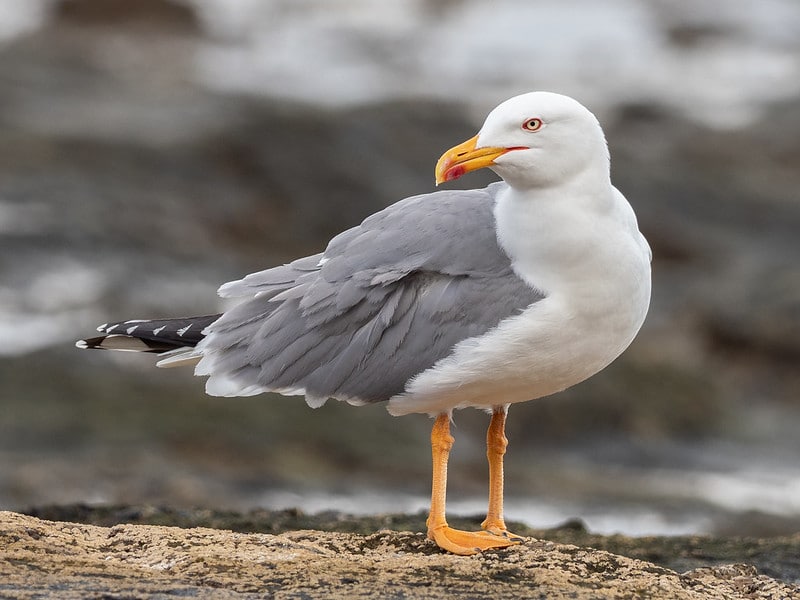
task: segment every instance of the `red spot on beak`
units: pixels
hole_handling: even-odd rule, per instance
[[[450,168],[445,172],[444,179],[446,181],[451,181],[460,177],[466,173],[467,169],[462,165],[457,165]]]

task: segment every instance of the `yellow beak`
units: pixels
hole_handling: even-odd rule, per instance
[[[453,180],[469,172],[492,165],[496,158],[515,148],[488,147],[476,148],[478,135],[452,148],[443,154],[437,163],[435,170],[436,184]]]

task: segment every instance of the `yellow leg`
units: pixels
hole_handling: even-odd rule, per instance
[[[431,435],[433,468],[432,485],[431,510],[427,521],[428,537],[444,550],[461,555],[470,555],[489,548],[506,547],[517,542],[506,536],[496,535],[490,531],[472,532],[461,531],[448,527],[445,515],[447,472],[448,457],[454,441],[450,433],[450,415],[444,412],[436,418]]]
[[[487,433],[487,457],[489,465],[489,502],[486,519],[482,522],[482,528],[495,535],[504,537],[514,542],[522,542],[521,538],[510,533],[506,527],[503,515],[503,504],[504,482],[503,462],[508,442],[504,432],[508,406],[502,406],[494,409]]]
[[[430,534],[442,527],[447,527],[445,514],[446,496],[447,470],[449,454],[455,439],[449,433],[449,414],[440,414],[436,419],[433,426],[431,436],[432,458],[433,465],[432,470],[432,483],[431,506],[427,522],[429,538],[433,539]]]

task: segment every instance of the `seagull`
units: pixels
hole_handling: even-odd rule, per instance
[[[507,530],[503,515],[505,426],[509,405],[557,393],[584,380],[606,367],[628,347],[643,324],[649,305],[651,252],[628,201],[611,183],[608,144],[596,117],[575,99],[551,92],[531,92],[508,99],[491,111],[477,135],[445,152],[435,167],[436,185],[480,168],[491,168],[502,180],[482,189],[438,191],[403,199],[331,239],[325,251],[221,285],[219,295],[241,301],[221,314],[178,319],[132,320],[100,326],[101,336],[76,342],[79,347],[160,353],[159,367],[194,365],[196,375],[206,376],[206,393],[217,396],[246,396],[269,392],[302,396],[315,409],[331,398],[357,405],[385,402],[392,416],[421,413],[432,416],[432,494],[426,534],[443,550],[463,556],[520,543],[523,539]],[[478,532],[449,528],[445,512],[448,457],[454,441],[450,429],[453,411],[471,406],[491,414],[487,435],[489,487],[487,516]]]

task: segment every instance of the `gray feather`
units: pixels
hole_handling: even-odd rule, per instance
[[[496,195],[504,184],[498,182],[483,190],[439,192],[407,199],[369,217],[361,224],[333,238],[323,255],[315,255],[226,284],[220,292],[228,296],[251,296],[210,325],[199,348],[204,357],[198,372],[225,377],[244,388],[305,390],[307,397],[357,399],[370,402],[386,400],[403,391],[408,380],[448,355],[459,341],[482,334],[544,297],[514,274],[510,260],[497,242],[493,211]]]

